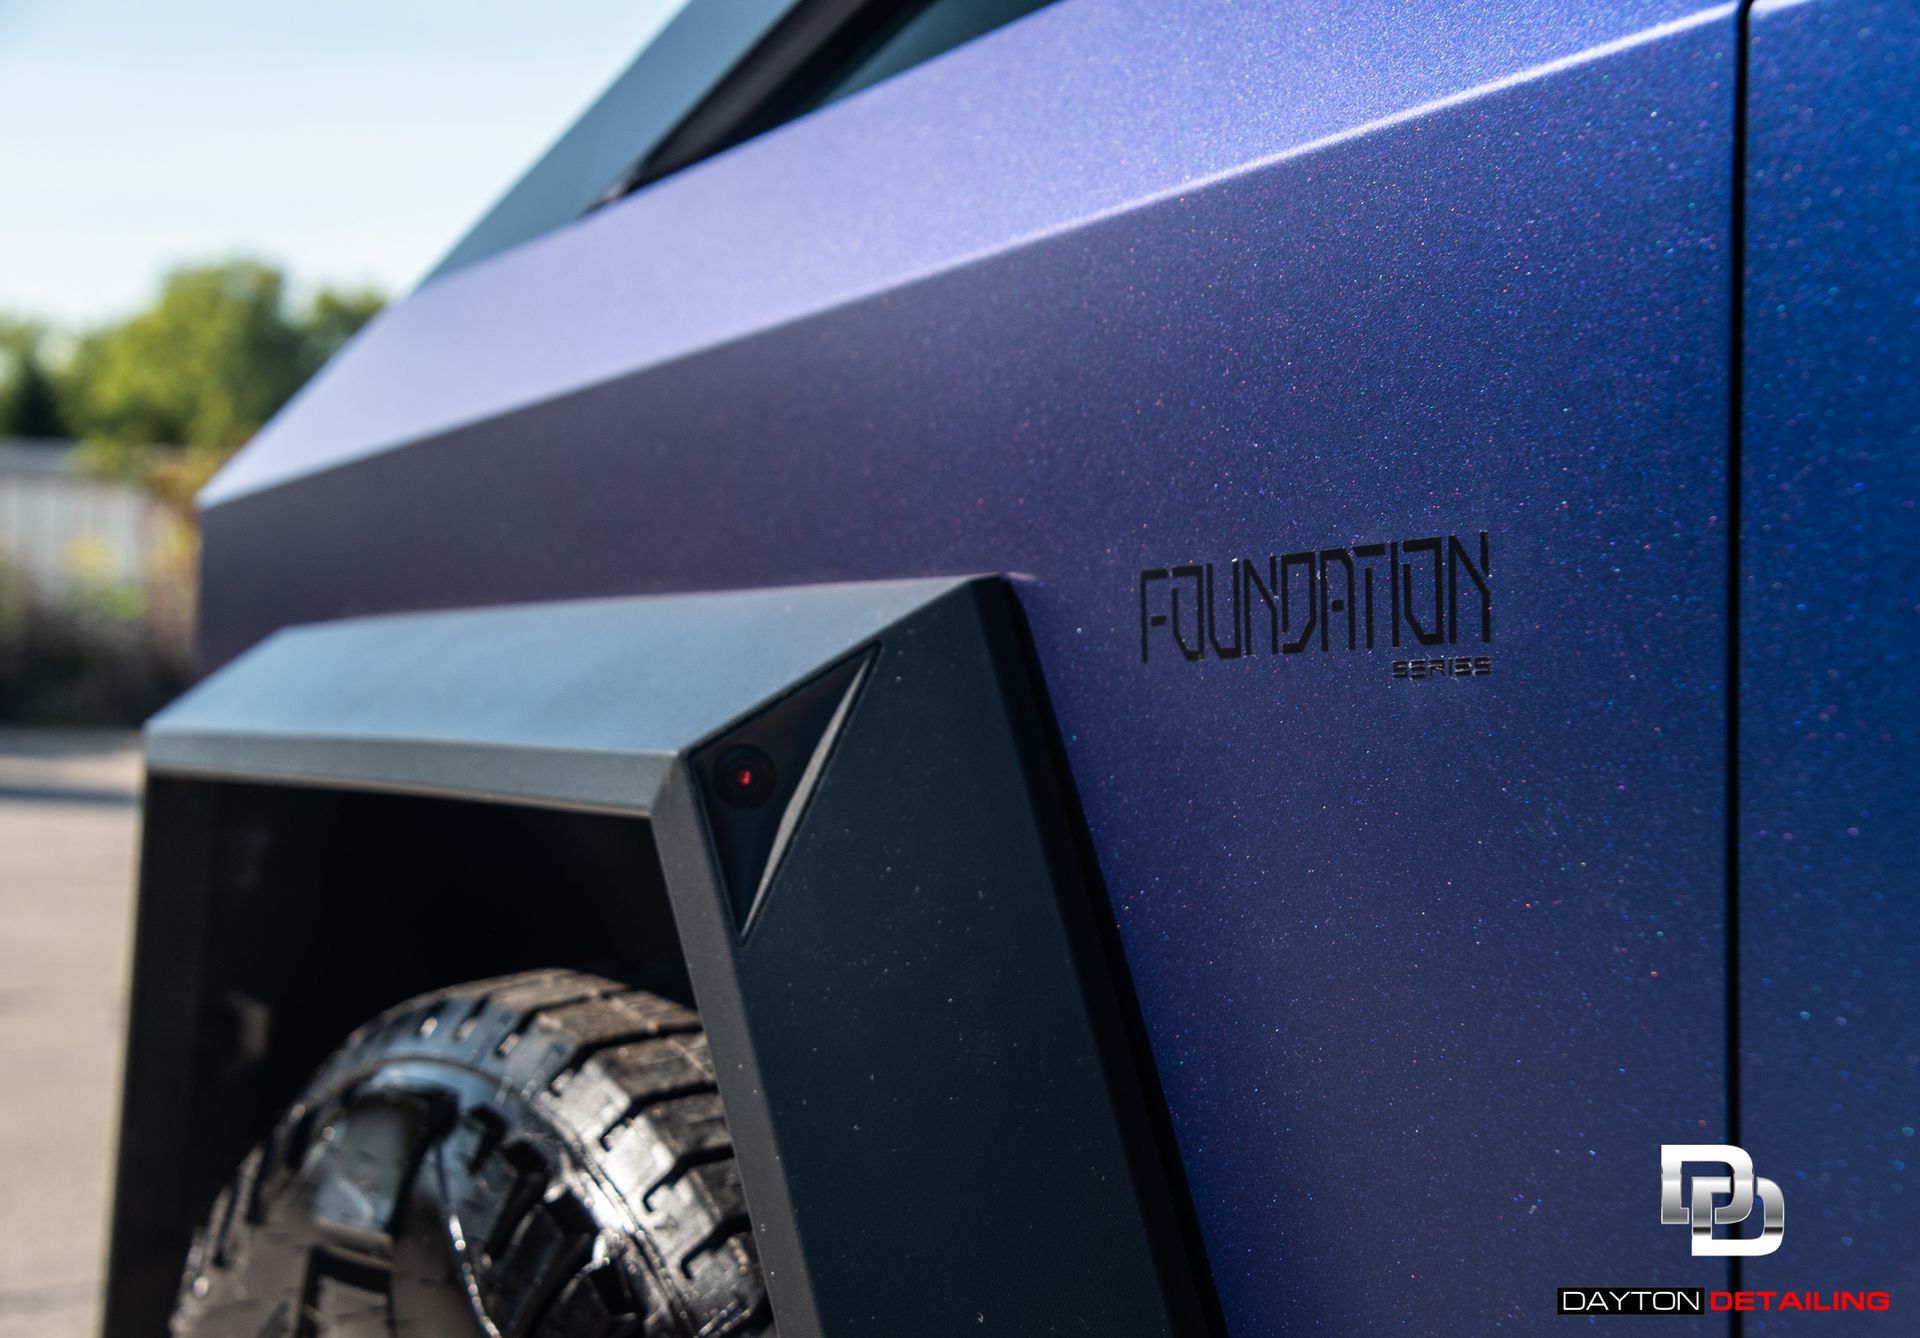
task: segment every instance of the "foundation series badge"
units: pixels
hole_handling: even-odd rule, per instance
[[[1391,660],[1390,671],[1396,680],[1463,679],[1490,676],[1494,662],[1488,653],[1460,653],[1455,647],[1487,645],[1493,640],[1489,533],[1481,530],[1474,539],[1452,534],[1308,550],[1258,559],[1236,557],[1223,566],[1207,561],[1141,571],[1138,586],[1141,662],[1170,658],[1187,662],[1399,649],[1413,654]]]

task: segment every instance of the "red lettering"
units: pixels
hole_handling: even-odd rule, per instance
[[[1891,1299],[1889,1292],[1837,1292],[1829,1293],[1807,1292],[1709,1291],[1707,1295],[1708,1309],[1715,1312],[1736,1311],[1743,1312],[1780,1310],[1823,1311],[1869,1310],[1882,1311],[1890,1309]]]

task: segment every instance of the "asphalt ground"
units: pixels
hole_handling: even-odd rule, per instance
[[[0,730],[0,1338],[92,1338],[98,1328],[120,1076],[122,1021],[127,989],[139,809],[137,740],[124,733]]]

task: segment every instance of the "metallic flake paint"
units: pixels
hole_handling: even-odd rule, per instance
[[[1724,1287],[1725,1267],[1687,1258],[1654,1212],[1658,1144],[1725,1136],[1722,750],[1735,19],[1723,6],[1641,41],[1618,41],[1686,6],[1429,7],[1424,18],[1281,4],[1253,23],[1242,8],[1069,1],[537,243],[450,277],[390,315],[236,464],[206,516],[206,648],[220,661],[282,623],[370,610],[999,569],[1024,574],[1023,598],[1130,962],[1225,1313],[1235,1333],[1531,1330],[1560,1282],[1596,1277]],[[1371,536],[1494,529],[1498,674],[1472,683],[1394,684],[1380,654],[1140,665],[1135,580],[1142,566]],[[1501,80],[1605,41],[1605,54]],[[850,199],[827,202],[806,183],[816,173]],[[1488,85],[1414,116],[1392,113]]]
[[[1744,455],[1741,885],[1742,1143],[1782,1181],[1793,1215],[1784,1250],[1745,1268],[1747,1288],[1890,1289],[1894,1307],[1870,1319],[1850,1315],[1850,1331],[1913,1333],[1920,1294],[1920,1041],[1920,689],[1920,589],[1912,553],[1920,526],[1920,160],[1920,7],[1891,0],[1823,0],[1818,4],[1758,6],[1751,19]],[[1832,1328],[1820,1316],[1778,1312],[1748,1317],[1748,1333],[1811,1333]]]

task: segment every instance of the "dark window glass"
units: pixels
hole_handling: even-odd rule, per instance
[[[617,197],[888,78],[1045,6],[1044,0],[799,0],[790,13],[732,69],[609,197]]]
[[[934,0],[911,15],[817,98],[813,106],[823,106],[882,81],[1041,8],[1048,0]]]

